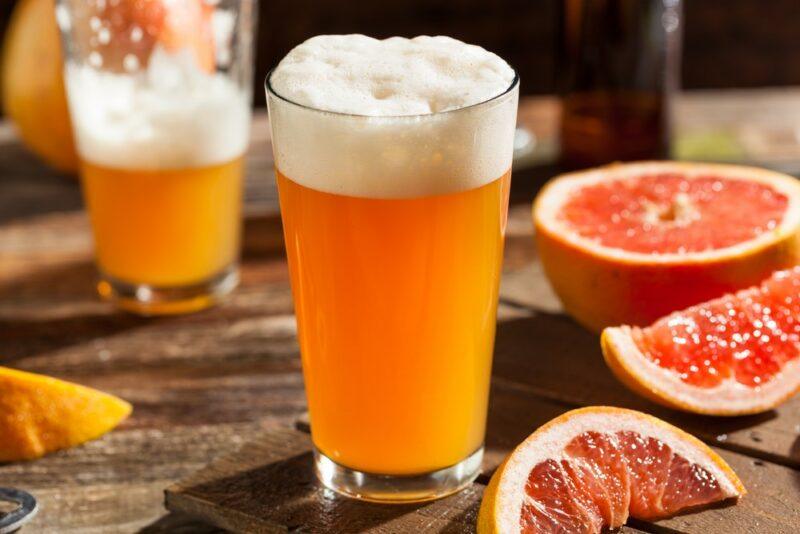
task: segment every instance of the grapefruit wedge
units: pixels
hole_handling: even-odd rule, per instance
[[[800,389],[800,266],[778,272],[757,286],[673,313],[644,328],[626,326],[606,328],[602,336],[602,350],[607,363],[618,378],[636,392],[666,406],[697,413],[715,415],[738,415],[762,412],[773,408]]]
[[[536,198],[533,212],[538,249],[547,276],[565,308],[578,322],[595,331],[621,324],[644,326],[671,312],[757,284],[774,272],[800,263],[800,181],[783,174],[755,168],[727,165],[669,162],[646,162],[614,165],[561,176],[550,182]]]
[[[35,459],[53,451],[74,446],[100,436],[114,428],[131,413],[131,405],[114,396],[76,384],[41,375],[0,367],[0,462]]]
[[[636,411],[607,407],[589,407],[568,412],[545,424],[520,444],[497,470],[484,494],[478,518],[478,534],[525,534],[558,532],[581,533],[599,533],[603,528],[618,529],[629,517],[654,520],[720,501],[737,499],[746,493],[744,486],[725,461],[700,441],[677,428],[651,416]]]

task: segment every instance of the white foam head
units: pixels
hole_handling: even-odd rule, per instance
[[[157,46],[144,70],[131,73],[110,72],[84,64],[67,64],[65,75],[69,103],[79,154],[89,162],[110,167],[134,170],[155,170],[193,168],[227,162],[241,155],[246,151],[250,129],[250,91],[239,88],[235,82],[222,74],[210,74],[200,70],[187,50],[176,53],[167,52]]]
[[[293,49],[270,75],[268,97],[273,134],[273,148],[278,170],[302,185],[322,191],[360,197],[385,198],[415,197],[476,188],[502,176],[511,166],[518,91],[513,70],[501,58],[481,48],[446,37],[392,38],[380,41],[363,35],[316,36]]]

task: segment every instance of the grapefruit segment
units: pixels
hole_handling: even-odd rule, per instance
[[[771,409],[800,389],[800,266],[778,272],[757,286],[673,313],[644,328],[626,326],[607,328],[602,335],[603,354],[609,366],[621,381],[637,392],[657,402],[675,408],[698,413],[718,415],[738,415],[762,412]]]
[[[0,449],[0,462],[34,459],[53,451],[74,446],[102,435],[111,430],[129,415],[132,409],[128,403],[116,397],[93,389],[41,375],[0,367]]]
[[[485,492],[478,519],[478,533],[483,534],[547,533],[552,532],[599,533],[604,528],[619,528],[630,517],[651,520],[667,517],[693,508],[743,496],[747,492],[737,476],[720,457],[700,441],[677,428],[648,415],[630,410],[606,407],[588,407],[563,414],[541,427],[516,448],[496,472]]]
[[[773,272],[800,263],[800,181],[776,172],[740,166],[673,162],[648,162],[614,165],[561,176],[550,182],[537,197],[533,211],[538,249],[547,276],[565,308],[577,321],[595,331],[621,324],[644,326],[671,312],[759,283]]]

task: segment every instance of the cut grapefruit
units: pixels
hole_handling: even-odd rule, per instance
[[[114,396],[76,384],[41,375],[0,367],[0,462],[33,459],[53,451],[70,447],[98,437],[111,430],[129,415],[132,409],[130,404]]]
[[[547,276],[565,308],[578,322],[595,331],[621,324],[644,326],[669,313],[759,283],[775,271],[800,263],[800,182],[790,176],[766,170],[740,166],[673,162],[647,162],[615,165],[560,176],[548,184],[535,200],[533,214],[539,253]]]
[[[723,459],[701,442],[677,428],[651,416],[636,411],[607,407],[588,407],[565,413],[541,427],[518,446],[498,469],[485,491],[478,518],[478,534],[499,534],[567,532],[572,533],[599,533],[604,527],[614,529],[624,524],[629,517],[654,520],[706,505],[743,496],[746,492],[740,480]]]
[[[636,392],[667,406],[697,413],[719,415],[738,415],[762,412],[771,409],[800,389],[800,267],[778,272],[758,286],[751,288],[673,313],[644,328],[626,326],[607,328],[602,334],[602,347],[606,361],[617,377]]]

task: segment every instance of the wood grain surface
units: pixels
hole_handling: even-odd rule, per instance
[[[479,483],[460,495],[421,507],[376,507],[339,499],[318,487],[308,468],[308,435],[295,427],[306,411],[286,264],[284,260],[265,116],[254,121],[253,144],[248,159],[247,200],[241,286],[222,307],[187,316],[148,320],[121,313],[96,299],[90,233],[76,181],[47,170],[18,144],[9,125],[0,125],[0,364],[53,375],[118,394],[135,404],[134,415],[114,432],[88,444],[35,461],[0,465],[0,485],[20,487],[36,494],[42,512],[24,532],[69,533],[142,532],[218,532],[201,518],[232,528],[252,525],[298,531],[471,532],[483,485]],[[689,416],[655,406],[620,387],[601,361],[596,336],[584,331],[563,314],[543,278],[532,241],[529,206],[533,193],[555,170],[544,167],[515,171],[506,249],[485,468],[482,484],[504,455],[542,422],[571,408],[589,404],[610,404],[644,410],[681,426],[717,448],[741,476],[751,493],[739,505],[682,516],[658,524],[634,523],[626,532],[797,532],[800,486],[800,400],[794,399],[773,412],[753,417],[723,419]],[[543,136],[552,126],[552,101],[528,104],[520,111]],[[264,481],[285,475],[283,466],[292,473],[282,491],[263,496]],[[164,508],[164,489],[173,486],[168,503],[196,514],[168,513]],[[712,109],[717,97],[710,95],[706,106],[693,99],[692,112]],[[720,117],[711,110],[707,122],[693,116],[693,128],[711,124]],[[226,509],[226,520],[208,511]],[[755,107],[767,105],[749,97]]]

